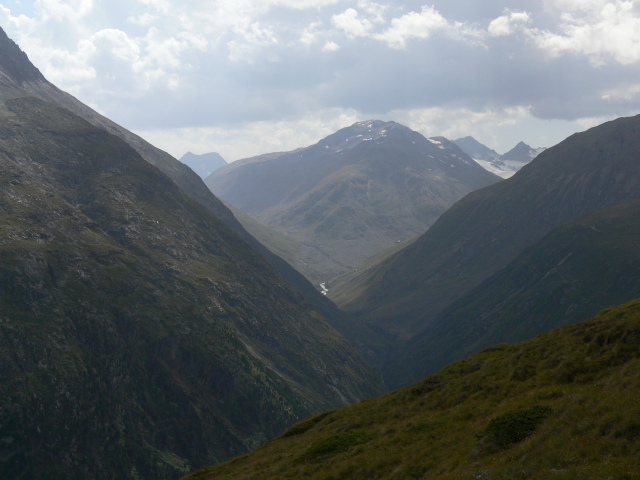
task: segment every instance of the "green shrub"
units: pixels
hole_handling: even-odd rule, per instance
[[[491,420],[480,440],[479,445],[480,453],[491,453],[506,448],[515,443],[522,441],[533,433],[539,424],[543,422],[552,412],[551,408],[544,406],[536,406],[531,408],[522,410],[512,411]]]

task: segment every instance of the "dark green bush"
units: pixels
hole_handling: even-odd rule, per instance
[[[539,424],[543,422],[552,412],[551,408],[544,406],[536,406],[532,408],[510,412],[495,418],[488,425],[480,441],[480,449],[482,453],[491,453],[495,451],[503,449],[513,444],[523,440],[533,433]]]

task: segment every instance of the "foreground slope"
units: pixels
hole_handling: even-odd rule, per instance
[[[454,144],[443,138],[428,139],[420,134],[394,122],[368,121],[354,124],[335,133],[312,146],[285,153],[271,154],[237,161],[216,171],[205,181],[216,195],[268,226],[316,250],[301,259],[314,271],[313,280],[317,283],[326,281],[343,272],[356,267],[372,255],[396,243],[424,232],[446,208],[470,191],[497,182],[499,178],[487,172],[475,163]]]
[[[339,291],[330,292],[331,297],[341,306],[355,313],[373,325],[401,338],[407,338],[430,326],[441,311],[504,267],[525,249],[562,224],[576,219],[594,210],[640,199],[640,116],[613,121],[572,136],[541,154],[511,178],[471,193],[447,210],[429,230],[404,250],[354,279]]]
[[[263,258],[219,220],[121,139],[93,126],[68,111],[33,97],[20,97],[0,102],[0,372],[0,469],[3,478],[173,478],[196,466],[221,460],[259,445],[300,417],[380,392],[380,382],[370,374],[351,346],[295,290],[275,275]]]
[[[531,340],[513,345],[502,344],[451,365],[440,372],[404,389],[336,411],[331,411],[302,421],[257,451],[223,464],[205,469],[185,477],[190,480],[221,479],[320,479],[339,478],[362,479],[458,479],[475,478],[498,479],[575,479],[584,478],[637,479],[640,474],[640,334],[640,301],[606,310],[593,319],[541,335]]]

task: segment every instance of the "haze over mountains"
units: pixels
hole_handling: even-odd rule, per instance
[[[470,156],[479,164],[489,171],[503,178],[508,178],[546,149],[544,148],[533,148],[523,142],[519,142],[513,149],[501,155],[477,141],[472,136],[468,136],[453,141],[457,145]]]
[[[311,146],[290,152],[269,154],[237,161],[214,172],[205,182],[215,194],[265,225],[298,241],[313,250],[298,259],[313,271],[311,275],[319,283],[357,266],[372,255],[389,246],[424,232],[447,207],[469,192],[501,180],[479,166],[453,143],[441,137],[430,139],[395,122],[365,121],[341,130]]]
[[[219,154],[215,152],[203,154],[193,154],[192,152],[188,152],[180,158],[181,162],[188,166],[203,179],[207,177],[217,169],[227,165],[227,162]]]
[[[262,251],[191,170],[49,84],[13,42],[0,32],[0,356],[0,471],[5,478],[174,478],[199,465],[215,462],[257,446],[302,416],[346,404],[383,391],[379,379],[370,372],[357,352],[302,295],[324,308],[324,298],[281,261]],[[273,269],[271,263],[295,281],[292,285]],[[95,126],[64,107],[69,106],[95,122]]]

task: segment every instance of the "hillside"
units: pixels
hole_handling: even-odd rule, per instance
[[[292,263],[304,262],[314,274],[311,279],[317,284],[358,266],[372,255],[392,245],[424,232],[443,211],[468,192],[500,180],[482,169],[456,146],[444,138],[427,139],[418,133],[393,122],[367,121],[345,128],[309,147],[237,161],[216,171],[205,182],[216,195],[265,225],[305,245],[304,256]]]
[[[400,354],[387,365],[384,376],[389,384],[407,384],[456,360],[497,343],[522,340],[563,325],[576,322],[607,307],[640,297],[640,246],[637,241],[640,236],[640,202],[636,202],[601,209],[559,227],[525,250],[502,270],[489,278],[443,311],[433,323],[433,327],[424,330],[410,340],[401,350]]]
[[[350,344],[239,235],[119,137],[93,125],[65,109],[24,93],[43,79],[14,45],[0,54],[0,322],[0,439],[0,469],[3,478],[83,479],[104,478],[170,479],[202,464],[219,461],[257,446],[303,416],[382,392],[382,386]],[[23,70],[11,67],[17,57]]]
[[[574,220],[595,210],[640,199],[640,116],[619,119],[574,135],[557,145],[545,151],[511,178],[469,194],[444,213],[432,227],[412,244],[342,288],[340,306],[356,314],[362,319],[400,338],[407,338],[430,326],[441,311],[504,267],[525,249],[562,224]]]
[[[216,198],[198,175],[188,167],[165,152],[158,149],[143,139],[93,110],[46,80],[15,43],[7,37],[5,32],[0,28],[0,99],[18,98],[27,95],[34,96],[70,111],[97,127],[122,139],[142,156],[147,162],[156,167],[175,182],[186,194],[196,200],[239,236],[268,262],[275,274],[293,286],[310,303],[320,310],[333,325],[348,331],[353,320],[339,310],[313,287],[304,276],[260,243],[245,230],[226,206]],[[365,326],[351,339],[360,341],[361,331],[367,331]]]
[[[475,478],[498,479],[525,478],[529,479],[638,478],[640,451],[640,381],[640,301],[636,301],[606,310],[593,319],[541,335],[531,340],[513,345],[501,344],[454,364],[406,388],[335,411],[329,411],[298,423],[257,451],[217,466],[209,467],[184,478],[189,480],[334,478],[369,479],[429,478],[438,480]]]

